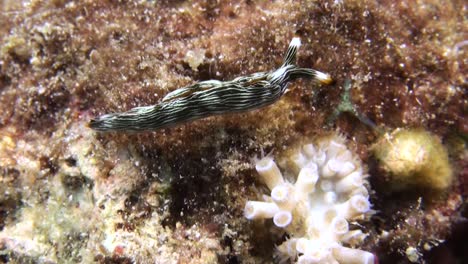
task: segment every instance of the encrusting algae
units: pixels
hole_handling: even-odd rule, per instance
[[[383,264],[409,262],[436,263],[440,260],[464,263],[466,258],[460,247],[468,236],[461,220],[468,216],[464,204],[468,194],[466,137],[467,133],[466,112],[468,101],[466,90],[466,0],[383,1],[367,0],[326,1],[210,1],[65,1],[61,0],[19,1],[5,0],[0,6],[0,263],[13,263],[274,263],[278,260],[310,260],[314,247],[308,232],[295,222],[302,218],[296,209],[277,206],[282,211],[276,218],[279,225],[291,216],[293,221],[284,227],[277,227],[272,219],[252,220],[245,218],[244,210],[248,200],[267,202],[260,194],[272,194],[261,182],[249,159],[261,151],[273,152],[285,184],[294,187],[301,169],[282,152],[292,150],[305,139],[320,138],[337,130],[347,137],[346,146],[361,165],[369,168],[368,177],[363,179],[370,208],[362,219],[345,218],[349,232],[360,230],[367,236],[354,244],[328,231],[321,233],[331,248],[371,257]],[[162,130],[137,133],[98,133],[87,127],[88,120],[107,113],[121,113],[136,107],[154,105],[179,88],[209,80],[229,81],[241,76],[277,69],[282,63],[285,48],[293,37],[300,37],[302,44],[296,65],[315,68],[332,75],[337,84],[322,88],[306,80],[290,81],[287,93],[274,103],[259,110],[209,117]],[[423,180],[422,173],[392,175],[376,157],[373,147],[379,137],[361,121],[366,120],[385,131],[418,127],[429,133],[428,139],[442,142],[449,155],[451,176],[440,182]],[[407,185],[408,180],[418,186],[438,185],[445,199],[436,199]],[[320,170],[312,198],[325,202],[321,181],[327,179]],[[390,180],[403,179],[404,188],[388,193]],[[303,248],[292,247],[294,238],[307,237]],[[340,193],[336,204],[342,204],[351,197]],[[288,244],[298,255],[284,253]],[[339,252],[324,251],[338,260]],[[271,184],[276,196],[282,191]],[[339,177],[329,180],[337,187]],[[324,221],[322,227],[333,226]]]

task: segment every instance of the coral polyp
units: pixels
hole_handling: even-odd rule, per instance
[[[361,244],[367,235],[362,230],[349,227],[349,222],[364,219],[371,214],[365,171],[360,161],[345,145],[345,140],[340,136],[334,135],[319,140],[316,145],[308,144],[297,150],[288,158],[294,169],[299,172],[295,183],[289,182],[283,175],[273,159],[268,156],[256,162],[256,169],[265,185],[271,190],[271,196],[266,196],[265,201],[248,201],[245,206],[244,214],[247,219],[267,219],[272,218],[275,226],[283,228],[291,237],[278,247],[279,255],[282,259],[297,259],[297,263],[360,263],[367,264],[374,263],[374,257],[372,253],[355,248]]]

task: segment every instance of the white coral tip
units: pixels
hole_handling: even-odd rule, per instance
[[[256,162],[256,169],[262,178],[264,182],[268,187],[268,188],[272,189],[276,186],[283,183],[284,181],[281,173],[279,169],[273,159],[269,157],[266,157]]]
[[[313,167],[310,167],[302,168],[298,176],[298,178],[295,184],[295,189],[300,193],[305,193],[307,194],[313,191],[318,180],[319,176],[317,170],[317,166]]]
[[[322,150],[319,150],[314,157],[313,160],[318,166],[323,166],[323,165],[325,162],[327,158],[327,154]]]
[[[337,170],[337,176],[341,178],[346,176],[353,172],[356,168],[356,166],[352,163],[353,162],[348,161],[340,163],[340,167]]]
[[[336,203],[336,202],[338,198],[337,194],[335,192],[331,191],[327,192],[325,192],[323,198],[324,202],[329,205],[331,205],[335,203]]]
[[[353,159],[353,153],[349,150],[347,149],[343,151],[337,156],[337,160],[338,159],[342,161],[348,161]]]
[[[340,216],[342,216],[346,218],[347,219],[351,219],[364,214],[368,212],[370,209],[370,204],[367,198],[363,196],[358,194],[353,196],[347,201],[341,204],[335,206],[335,208]]]
[[[333,158],[331,158],[322,168],[322,176],[325,178],[330,178],[336,175],[337,172],[339,172],[342,166],[342,162]]]
[[[273,220],[274,224],[278,227],[283,228],[287,226],[292,222],[293,218],[291,212],[287,211],[279,211],[274,215]]]
[[[346,233],[349,231],[349,227],[348,223],[346,219],[342,217],[336,217],[332,220],[331,224],[332,230],[336,235],[341,235]]]
[[[307,144],[303,146],[303,150],[304,152],[308,157],[309,158],[313,158],[316,154],[317,152],[313,144]]]
[[[328,180],[322,180],[320,183],[320,187],[324,192],[328,192],[333,190],[334,188],[334,183],[332,181]]]
[[[289,189],[287,185],[278,185],[273,188],[271,192],[271,197],[274,202],[279,203],[279,204],[289,202],[287,201],[291,199],[291,194]]]
[[[319,262],[316,257],[313,256],[303,255],[299,257],[297,263],[300,264],[315,264]]]
[[[354,195],[350,200],[350,204],[352,209],[357,213],[359,214],[363,214],[369,211],[370,209],[370,204],[367,198],[361,195]]]
[[[342,247],[338,247],[333,249],[332,253],[335,258],[339,263],[356,264],[374,264],[375,260],[375,256],[371,253],[366,251],[361,250]]]
[[[349,192],[363,185],[363,179],[361,171],[357,171],[352,173],[340,180],[336,183],[336,191],[340,193],[344,193]]]
[[[304,238],[299,238],[296,243],[296,250],[300,253],[305,254],[306,251],[309,247],[310,241],[308,239]]]
[[[358,229],[347,232],[346,234],[345,234],[341,236],[341,240],[344,244],[345,243],[352,245],[356,245],[362,243],[367,236],[367,235],[362,232],[362,231]]]
[[[279,210],[278,206],[274,203],[255,201],[248,201],[245,206],[244,210],[244,214],[246,218],[250,220],[255,219],[272,218]]]
[[[298,152],[292,156],[292,160],[297,167],[300,168],[306,167],[306,166],[309,161],[305,155],[301,152]]]
[[[368,191],[364,185],[363,185],[359,187],[358,188],[353,190],[353,191],[349,194],[353,196],[356,195],[361,195],[365,197],[368,197],[369,196],[369,192]]]
[[[327,155],[330,157],[335,157],[342,153],[342,152],[347,150],[346,146],[345,145],[334,140],[331,140],[327,148]],[[324,78],[326,78],[325,76]]]
[[[298,239],[296,238],[291,238],[282,243],[278,248],[278,250],[282,251],[282,253],[292,258],[294,258],[297,256],[296,243]]]
[[[315,264],[326,263],[330,263],[328,257],[329,253],[323,252],[322,249],[321,249],[316,248],[311,251],[299,257],[297,263],[306,264]]]

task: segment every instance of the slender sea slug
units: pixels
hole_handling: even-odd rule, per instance
[[[287,89],[288,83],[298,78],[310,78],[322,84],[332,84],[332,78],[328,74],[309,68],[301,68],[295,65],[297,51],[300,46],[300,38],[292,38],[282,64],[278,69],[267,72],[259,72],[246,76],[242,76],[230,81],[209,80],[196,83],[186,87],[178,89],[166,95],[159,104],[134,108],[126,112],[106,114],[90,121],[90,127],[99,131],[134,131],[153,130],[170,127],[178,124],[210,116],[228,113],[248,111],[269,105],[280,99]]]

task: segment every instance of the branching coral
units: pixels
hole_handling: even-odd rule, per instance
[[[349,221],[363,219],[371,213],[365,177],[361,162],[356,157],[345,145],[345,140],[339,136],[331,136],[318,141],[317,145],[307,144],[290,157],[295,170],[299,171],[296,182],[293,184],[286,180],[271,157],[266,157],[256,162],[256,169],[263,181],[271,191],[271,195],[265,197],[265,201],[248,201],[245,207],[245,217],[249,219],[261,219],[272,218],[275,225],[286,230],[291,237],[277,248],[282,259],[297,259],[299,263],[374,263],[374,255],[369,252],[353,248],[360,244],[366,236],[360,229],[350,230]]]

